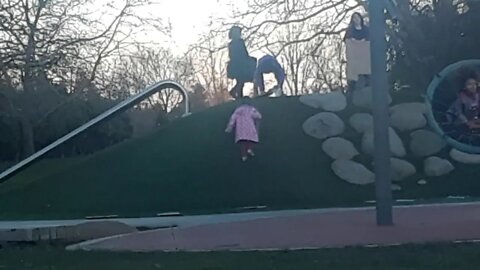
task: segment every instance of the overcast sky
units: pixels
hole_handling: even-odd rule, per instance
[[[158,4],[150,8],[149,12],[154,15],[159,17],[166,21],[170,21],[173,29],[172,38],[173,36],[172,44],[173,48],[178,51],[184,51],[191,44],[198,40],[200,34],[208,30],[207,27],[211,17],[216,17],[224,15],[229,9],[227,5],[231,0],[157,0]]]

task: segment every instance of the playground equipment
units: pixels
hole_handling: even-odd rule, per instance
[[[460,83],[458,80],[459,71],[465,68],[478,72],[480,71],[480,59],[471,59],[458,62],[448,66],[434,77],[427,90],[426,101],[428,110],[427,115],[430,125],[437,133],[443,137],[448,144],[461,151],[477,154],[480,153],[480,134],[466,131],[459,131],[449,120],[448,109],[453,104],[457,97]]]
[[[394,0],[369,0],[368,4],[370,16],[372,71],[373,101],[375,148],[374,159],[376,180],[377,224],[384,226],[393,225],[392,208],[393,201],[392,196],[390,158],[389,135],[388,128],[389,124],[388,101],[388,87],[386,57],[387,47],[385,35],[386,33],[386,17],[385,10],[387,9],[391,16],[397,18],[398,15],[394,14],[396,6]],[[182,92],[184,96],[186,105],[186,110],[185,115],[189,114],[188,101],[188,96],[185,90],[178,83],[171,81],[163,81],[149,87],[139,94],[128,99],[102,114],[56,141],[43,149],[0,174],[0,182],[13,175],[65,142],[80,134],[88,129],[133,106],[142,100],[163,89],[171,88],[176,89]]]
[[[185,105],[185,112],[183,116],[187,116],[190,114],[189,105],[189,99],[188,94],[184,87],[175,81],[165,80],[154,84],[148,87],[139,93],[125,100],[86,123],[47,146],[3,172],[0,175],[0,182],[3,182],[14,175],[27,167],[54,149],[91,128],[99,124],[104,122],[134,106],[154,94],[166,89],[174,89],[181,92],[183,96]]]

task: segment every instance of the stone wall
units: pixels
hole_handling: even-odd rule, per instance
[[[372,106],[372,88],[365,88],[352,94],[352,102],[346,102],[346,98],[342,92],[319,93],[300,97],[300,102],[313,108],[318,109],[318,113],[305,120],[303,127],[306,134],[323,141],[321,151],[332,160],[331,169],[338,178],[356,185],[366,185],[374,183],[373,164],[368,164],[364,160],[373,160],[374,144]],[[389,128],[392,172],[392,179],[395,183],[393,190],[401,190],[400,182],[406,179],[418,177],[418,184],[424,185],[428,183],[423,177],[433,178],[447,175],[453,172],[457,163],[472,164],[480,164],[480,155],[474,155],[461,152],[455,149],[450,149],[442,138],[429,128],[425,114],[427,109],[426,105],[420,102],[400,103],[394,104],[394,100],[390,99],[390,130]],[[353,140],[349,140],[352,136],[362,139]]]

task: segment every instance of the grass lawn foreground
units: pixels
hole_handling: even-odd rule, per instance
[[[382,248],[354,248],[299,251],[261,252],[190,253],[107,253],[67,252],[61,249],[40,247],[24,249],[0,249],[0,269],[17,270],[29,269],[34,270],[79,270],[83,269],[94,270],[156,270],[160,269],[171,270],[280,270],[313,269],[352,270],[417,270],[421,269],[438,270],[471,270],[480,268],[480,246],[476,244],[445,244],[443,245],[416,245]]]

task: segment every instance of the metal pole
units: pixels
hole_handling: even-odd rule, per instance
[[[389,89],[386,69],[387,67],[386,57],[387,47],[385,33],[386,33],[385,8],[385,4],[384,0],[369,0],[369,4],[371,47],[372,73],[373,101],[374,135],[375,141],[374,162],[376,179],[377,223],[380,226],[388,226],[393,225],[392,204],[393,198],[391,184],[391,179],[389,135],[389,114],[388,93]]]

